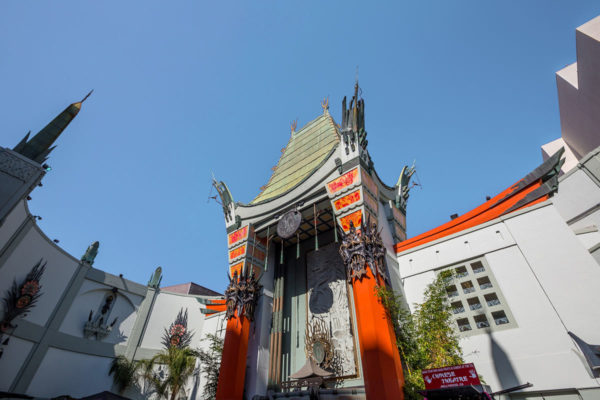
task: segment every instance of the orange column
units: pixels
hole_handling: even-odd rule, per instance
[[[239,316],[236,310],[234,317],[228,319],[225,337],[216,396],[216,400],[242,400],[243,396],[245,379],[248,344],[250,326],[250,322],[245,316]]]
[[[361,280],[354,278],[352,283],[357,321],[357,326],[366,394],[368,400],[387,399],[404,400],[403,390],[404,380],[401,362],[396,343],[396,339],[392,324],[387,316],[386,312],[375,291],[377,283],[384,284],[383,282],[378,282],[372,273],[370,268],[366,267],[367,274]]]

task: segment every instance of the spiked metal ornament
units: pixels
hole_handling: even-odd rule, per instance
[[[254,317],[254,312],[262,287],[259,283],[253,272],[251,272],[249,276],[242,276],[238,278],[237,272],[234,275],[232,280],[230,277],[230,283],[225,292],[226,306],[226,318],[229,319],[235,316],[236,310],[238,317],[245,316],[248,320],[252,321]]]
[[[339,251],[346,268],[348,281],[351,283],[354,278],[361,280],[367,273],[367,265],[371,270],[374,277],[381,276],[387,283],[386,265],[385,256],[386,250],[375,222],[371,223],[370,216],[366,223],[362,221],[362,232],[360,235],[351,221],[348,235],[341,231],[342,242],[340,246]]]

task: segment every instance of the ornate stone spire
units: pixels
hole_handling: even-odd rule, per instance
[[[79,102],[74,103],[70,105],[32,138],[28,141],[30,132],[25,136],[13,150],[32,160],[41,164],[46,160],[48,155],[54,148],[52,145],[68,125],[80,111],[82,103],[91,95],[93,89]]]
[[[341,132],[346,154],[347,155],[357,150],[357,145],[363,153],[367,148],[367,133],[365,129],[365,103],[363,99],[359,97],[361,92],[357,80],[354,87],[354,94],[351,100],[348,108],[347,109],[346,97],[343,98],[342,103],[342,117]]]
[[[97,256],[99,245],[99,241],[95,241],[89,246],[83,256],[81,257],[81,261],[86,262],[91,265],[93,265],[96,256]]]

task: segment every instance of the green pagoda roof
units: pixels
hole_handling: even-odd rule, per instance
[[[291,133],[290,139],[281,156],[268,183],[263,187],[261,193],[250,204],[255,204],[275,198],[291,190],[311,175],[328,157],[339,142],[339,136],[338,129],[332,117],[326,112],[307,124],[297,131]]]

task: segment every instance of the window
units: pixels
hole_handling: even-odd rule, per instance
[[[471,263],[471,268],[473,271],[473,273],[477,274],[485,271],[485,269],[482,263],[483,262],[477,261],[473,263]]]
[[[455,269],[456,274],[456,278],[460,278],[464,277],[468,275],[468,272],[465,266],[462,266]]]
[[[470,331],[471,329],[471,327],[467,318],[461,318],[463,319],[459,319],[456,321],[460,332]]]
[[[458,296],[458,292],[456,286],[452,285],[447,287],[446,288],[446,292],[447,290],[448,297],[452,298],[453,297]]]
[[[480,329],[489,327],[490,326],[486,316],[483,314],[481,315],[476,315],[474,318],[476,326]]]
[[[496,325],[501,325],[510,323],[504,311],[498,311],[496,312],[492,312],[492,316],[494,320]]]
[[[470,309],[473,310],[477,310],[482,308],[482,306],[478,298],[476,297],[475,297],[467,300]]]
[[[455,314],[461,313],[465,311],[465,310],[461,301],[459,301],[451,303],[452,311]]]
[[[492,270],[485,257],[479,257],[474,259],[466,260],[441,268],[436,272],[448,271],[452,273],[449,279],[445,280],[446,291],[451,312],[454,317],[460,338],[486,333],[490,331],[504,330],[517,327],[517,322],[508,307],[508,303],[502,293]]]
[[[475,291],[475,287],[473,285],[471,281],[467,281],[460,284],[465,294],[471,293]]]
[[[484,297],[488,306],[494,306],[502,304],[500,302],[500,301],[497,296],[496,293],[492,293],[484,295]]]
[[[492,283],[491,283],[489,278],[486,276],[487,277],[478,278],[477,280],[479,284],[481,290],[487,289],[492,287]]]

